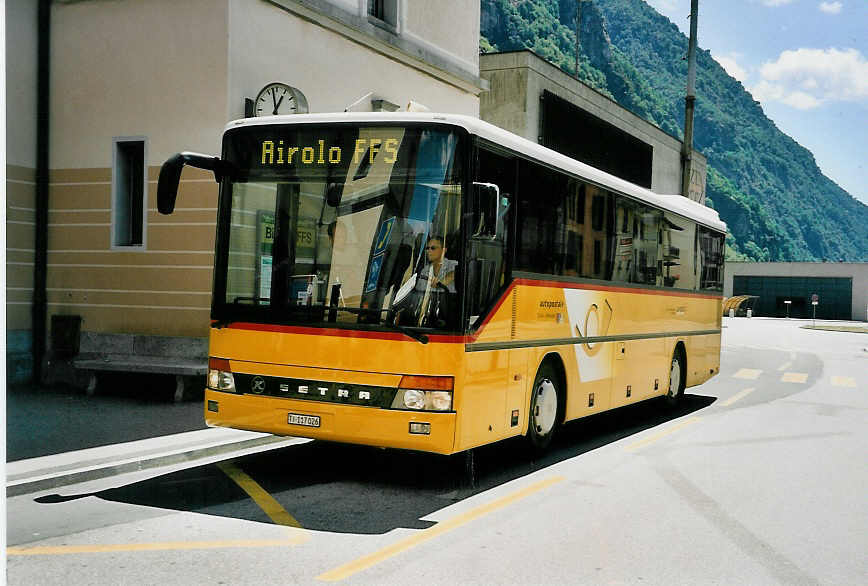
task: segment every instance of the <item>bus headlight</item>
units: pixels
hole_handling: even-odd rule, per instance
[[[428,394],[430,409],[438,411],[449,411],[452,407],[452,393],[445,391],[429,391],[425,394]]]
[[[208,388],[215,390],[229,392],[235,392],[235,386],[233,374],[230,372],[214,369],[209,369],[208,376]]]
[[[403,390],[403,405],[408,408],[421,410],[425,408],[426,404],[426,400],[425,393],[420,390]]]
[[[452,393],[448,391],[426,391],[415,389],[400,389],[392,405],[393,408],[432,411],[449,411],[452,407]]]
[[[454,377],[448,376],[403,375],[399,384],[398,389],[391,408],[433,411],[451,411],[454,385]]]
[[[228,392],[235,392],[236,388],[229,360],[215,357],[209,357],[208,365],[209,367],[207,378],[207,387],[213,390]]]

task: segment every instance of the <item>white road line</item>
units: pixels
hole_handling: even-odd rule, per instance
[[[739,400],[743,398],[755,390],[752,386],[751,388],[746,388],[730,398],[726,401],[722,403],[722,406],[729,406],[733,404]]]
[[[732,375],[734,379],[735,378],[753,380],[757,380],[763,371],[759,369],[753,369],[743,368]]]
[[[831,376],[831,384],[834,386],[850,388],[856,388],[857,386],[855,379],[851,377],[839,376]]]
[[[780,381],[783,382],[798,383],[803,384],[807,382],[808,374],[806,373],[786,372],[781,376]]]
[[[625,447],[625,450],[630,452],[638,450],[685,427],[702,420],[698,417],[691,417],[671,427],[651,436],[633,443]]]

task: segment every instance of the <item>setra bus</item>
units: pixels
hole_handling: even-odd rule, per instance
[[[425,113],[342,113],[253,118],[227,124],[220,158],[181,152],[162,165],[158,187],[158,206],[161,213],[172,213],[184,164],[211,170],[220,183],[205,412],[208,425],[369,445],[450,454],[522,434],[537,448],[546,448],[561,423],[658,396],[677,403],[686,387],[700,384],[719,372],[725,226],[715,211],[677,195],[659,195],[471,117]]]

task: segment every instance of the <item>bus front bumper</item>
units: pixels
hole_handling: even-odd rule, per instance
[[[207,425],[269,433],[277,435],[312,438],[338,442],[423,451],[444,454],[453,454],[456,419],[455,412],[441,412],[396,410],[262,396],[234,394],[205,389],[205,420]]]

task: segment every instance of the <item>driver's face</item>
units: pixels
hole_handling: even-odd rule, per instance
[[[439,240],[433,239],[428,242],[426,248],[427,258],[430,263],[433,263],[441,259],[443,252],[442,244]]]

